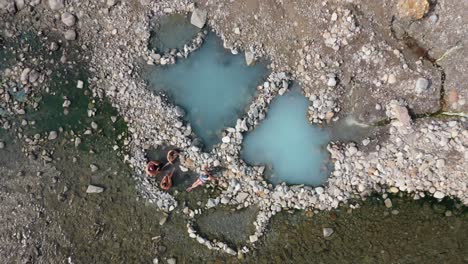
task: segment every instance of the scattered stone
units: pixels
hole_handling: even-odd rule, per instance
[[[445,197],[445,194],[444,193],[440,191],[437,191],[433,194],[434,198],[439,199],[441,199]]]
[[[248,237],[250,238],[249,239],[251,243],[254,243],[258,241],[258,236],[256,235],[252,235]]]
[[[80,80],[77,81],[77,86],[75,86],[79,89],[82,89],[84,86],[84,82]]]
[[[168,217],[168,216],[169,215],[164,213],[162,218],[160,219],[159,224],[160,226],[164,225],[167,221]]]
[[[64,8],[64,0],[48,0],[48,4],[51,10],[58,10]]]
[[[195,9],[192,14],[191,19],[191,24],[199,28],[203,28],[206,22],[207,14],[208,13],[204,10],[200,9]]]
[[[97,168],[99,167],[94,164],[90,164],[91,173],[92,171],[93,173],[97,171],[98,171],[99,168]]]
[[[429,8],[429,2],[426,0],[399,0],[398,5],[397,5],[399,13],[401,17],[406,17],[414,19],[419,19],[423,18],[426,13],[428,12]]]
[[[75,137],[74,143],[75,147],[78,147],[81,143],[81,138],[77,137],[76,139]]]
[[[107,2],[106,3],[109,8],[112,7],[116,4],[116,0],[107,0]]]
[[[4,149],[5,147],[5,143],[2,141],[0,141],[0,149]]]
[[[68,12],[64,12],[61,16],[61,19],[62,21],[66,26],[71,27],[75,25],[76,21],[76,17],[72,14]]]
[[[87,193],[102,193],[104,190],[104,188],[99,186],[92,185],[88,185],[86,192]]]
[[[441,168],[445,167],[445,160],[443,159],[438,159],[436,162],[436,166],[437,168]]]
[[[255,58],[254,53],[250,52],[251,51],[246,51],[245,54],[245,59],[247,66],[249,66],[253,64],[255,60]]]
[[[390,74],[388,77],[388,82],[389,84],[393,84],[396,83],[396,76],[394,74]]]
[[[419,94],[426,92],[429,86],[429,82],[428,80],[423,78],[419,78],[416,82],[415,87],[415,92]]]
[[[445,212],[445,216],[448,217],[452,216],[452,211],[448,210]]]
[[[331,228],[323,228],[323,234],[324,238],[327,238],[331,236],[334,232],[335,231]]]
[[[327,86],[332,87],[336,86],[337,82],[335,77],[330,77],[327,82]]]
[[[50,131],[48,137],[49,140],[54,140],[58,137],[58,133],[55,131]]]
[[[35,83],[39,78],[39,73],[35,70],[31,70],[29,74],[28,79],[29,83]]]
[[[75,40],[76,38],[76,33],[75,31],[70,29],[71,30],[67,30],[64,34],[64,38],[67,40]]]
[[[222,142],[225,143],[230,143],[230,141],[231,141],[229,136],[226,136],[222,138]]]
[[[384,203],[387,208],[391,208],[393,205],[392,206],[392,201],[388,198],[384,200]]]
[[[176,264],[176,259],[174,258],[169,258],[168,260],[167,258],[167,263],[170,264]]]
[[[390,193],[398,193],[399,191],[400,190],[396,187],[391,187],[389,190]]]
[[[59,48],[59,46],[57,42],[51,42],[49,48],[50,51],[57,51]]]

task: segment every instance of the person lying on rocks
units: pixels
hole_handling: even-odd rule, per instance
[[[192,185],[192,186],[186,189],[187,192],[190,192],[195,188],[199,186],[205,185],[208,181],[217,181],[217,179],[210,174],[207,170],[207,166],[203,166],[202,169],[202,170],[197,179]]]

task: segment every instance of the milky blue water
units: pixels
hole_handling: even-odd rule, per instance
[[[320,185],[324,183],[328,175],[328,153],[325,148],[329,140],[327,131],[310,124],[306,118],[306,114],[309,104],[309,100],[302,95],[299,91],[294,90],[274,99],[269,108],[266,118],[255,130],[244,137],[242,152],[242,157],[247,163],[257,165],[265,165],[269,167],[269,180],[273,183],[284,182],[292,184]]]
[[[156,49],[157,52],[167,52],[171,49],[181,49],[186,44],[194,38],[200,30],[200,29],[192,25],[186,15],[178,14],[172,15],[159,17],[151,33],[150,42],[150,47]]]
[[[256,90],[256,86],[262,83],[268,71],[262,62],[252,66],[247,66],[243,55],[232,55],[230,51],[224,49],[221,40],[213,33],[209,33],[202,47],[190,55],[187,59],[178,61],[175,65],[163,66],[153,66],[150,70],[149,77],[150,89],[157,91],[164,91],[176,105],[181,106],[186,112],[186,120],[190,122],[194,131],[203,141],[206,147],[209,148],[220,141],[220,133],[223,128],[235,126],[237,118],[244,114],[246,109],[250,105]]]

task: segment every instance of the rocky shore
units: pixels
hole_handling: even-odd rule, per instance
[[[386,193],[409,192],[415,200],[429,194],[438,199],[449,197],[468,205],[468,150],[468,135],[466,113],[456,117],[419,117],[443,110],[466,111],[464,90],[455,90],[458,96],[446,95],[444,83],[448,81],[443,65],[439,65],[424,54],[417,56],[414,51],[404,48],[398,38],[391,39],[375,30],[381,24],[361,13],[359,7],[360,1],[314,3],[309,8],[319,13],[307,15],[304,20],[310,23],[321,21],[310,34],[316,34],[315,38],[300,32],[309,26],[297,19],[285,27],[277,26],[280,21],[267,17],[278,15],[277,4],[267,8],[261,2],[257,8],[265,16],[242,14],[250,18],[240,21],[233,18],[242,6],[234,3],[190,3],[179,1],[143,1],[129,3],[109,0],[105,2],[81,2],[57,0],[42,1],[0,1],[2,16],[27,16],[30,11],[42,14],[35,23],[48,26],[48,31],[61,33],[65,42],[77,42],[90,57],[92,78],[76,83],[77,90],[87,83],[96,97],[110,99],[128,125],[130,134],[124,141],[127,152],[125,159],[135,171],[134,176],[144,197],[164,211],[170,212],[179,206],[176,198],[161,190],[144,175],[145,151],[169,145],[182,149],[181,169],[197,171],[205,164],[214,168],[224,168],[218,175],[221,195],[211,198],[199,208],[184,209],[190,219],[186,226],[189,236],[209,248],[221,250],[234,256],[250,252],[248,247],[233,249],[223,242],[208,240],[198,235],[191,222],[195,219],[192,211],[224,205],[240,208],[256,205],[261,209],[255,222],[256,231],[251,235],[247,244],[255,244],[266,231],[270,218],[283,210],[330,210],[351,199],[364,198],[373,192]],[[271,59],[271,73],[262,85],[258,86],[256,96],[245,115],[237,120],[236,126],[223,130],[222,141],[209,152],[204,152],[189,124],[183,121],[184,110],[172,104],[161,94],[154,94],[148,90],[142,76],[143,68],[153,64],[163,65],[176,63],[201,46],[207,33],[206,29],[181,50],[174,50],[167,54],[161,54],[148,48],[150,20],[174,13],[191,14],[198,26],[208,25],[222,38],[225,44],[234,54],[244,50],[247,64],[260,57]],[[387,121],[385,134],[359,142],[331,142],[328,147],[334,167],[326,184],[320,187],[279,185],[273,186],[263,178],[264,167],[246,165],[239,156],[244,133],[251,131],[265,118],[270,102],[287,91],[294,81],[298,81],[311,102],[309,117],[310,122],[328,124],[350,113],[357,113],[361,121],[371,124],[382,120]],[[34,89],[48,78],[48,68],[34,68],[35,59],[2,71],[11,81],[26,85],[28,96],[34,97]],[[10,93],[1,88],[1,108],[11,115],[25,115],[25,105],[11,100]],[[9,22],[3,22],[2,38],[12,38],[22,27]],[[46,135],[34,136],[26,141],[54,140],[60,136],[60,131],[51,131]],[[0,124],[7,129],[11,127],[6,118],[2,118]],[[60,44],[51,41],[50,48],[52,53]],[[64,97],[64,109],[74,102]],[[294,33],[293,40],[287,41],[289,28]],[[278,31],[270,32],[261,28],[277,27]],[[287,17],[291,17],[296,11],[287,9]],[[55,63],[65,63],[67,59],[62,57]],[[407,32],[394,32],[406,36]],[[4,84],[9,88],[15,85]]]

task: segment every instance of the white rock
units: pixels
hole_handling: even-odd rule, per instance
[[[429,86],[429,82],[428,80],[423,78],[420,78],[416,81],[415,88],[416,93],[420,94],[426,92]]]
[[[445,160],[443,159],[438,159],[436,162],[436,166],[437,168],[441,168],[445,167]]]
[[[29,80],[29,74],[31,71],[31,69],[29,68],[25,68],[22,72],[20,76],[20,81],[23,83],[27,83]]]
[[[152,262],[154,264],[159,264],[159,259],[158,258],[154,258]]]
[[[2,141],[0,141],[0,149],[4,149],[5,147],[5,143]]]
[[[99,168],[97,168],[99,167],[93,164],[90,164],[90,166],[91,172],[95,172],[98,171]]]
[[[107,4],[108,7],[111,7],[115,5],[116,4],[116,0],[107,0],[106,4]]]
[[[80,80],[77,81],[77,86],[75,86],[79,89],[82,89],[84,86],[84,82]]]
[[[315,188],[315,191],[318,193],[316,194],[320,194],[319,195],[324,193],[324,188],[322,187],[319,187]]]
[[[254,243],[258,241],[258,237],[256,235],[253,235],[249,236],[249,239],[251,243]]]
[[[391,187],[389,190],[390,193],[398,193],[399,191],[400,190],[396,187]]]
[[[93,185],[89,185],[87,188],[86,193],[102,193],[104,190],[104,188],[97,186]]]
[[[64,0],[48,0],[48,4],[50,8],[50,9],[54,10],[58,10],[64,8]]]
[[[441,199],[445,197],[445,194],[444,193],[440,191],[437,191],[433,194],[434,198],[439,199]]]
[[[390,74],[388,77],[388,82],[389,84],[393,84],[396,83],[396,76],[394,74]]]
[[[225,143],[230,143],[230,141],[231,141],[229,136],[226,136],[222,138],[222,142]]]
[[[327,86],[332,87],[334,87],[337,83],[336,79],[334,78],[336,77],[330,77],[327,82]]]
[[[250,52],[251,51],[246,51],[245,54],[245,60],[247,65],[249,66],[253,64],[255,60],[254,53]]]
[[[384,200],[384,203],[387,208],[391,208],[392,206],[392,201],[388,198]]]
[[[167,259],[167,264],[176,264],[176,259],[174,258],[171,258]]]
[[[76,137],[74,143],[75,147],[77,147],[81,144],[81,140],[78,136],[77,139]]]
[[[331,228],[323,228],[323,234],[324,238],[327,238],[331,236],[334,232],[335,231]]]
[[[206,22],[207,14],[207,13],[205,10],[199,9],[198,8],[194,10],[191,17],[191,24],[199,28],[203,28]]]
[[[235,197],[237,198],[235,198],[238,203],[243,203],[245,200],[249,195],[249,194],[245,192],[241,192]]]
[[[67,40],[75,40],[76,38],[76,33],[75,31],[70,29],[71,30],[67,30],[64,34],[64,38]]]
[[[50,131],[48,137],[49,140],[53,140],[57,138],[58,136],[57,132],[55,131]]]
[[[64,12],[61,16],[61,20],[66,26],[71,27],[75,25],[76,21],[76,17],[72,14],[68,12]]]

